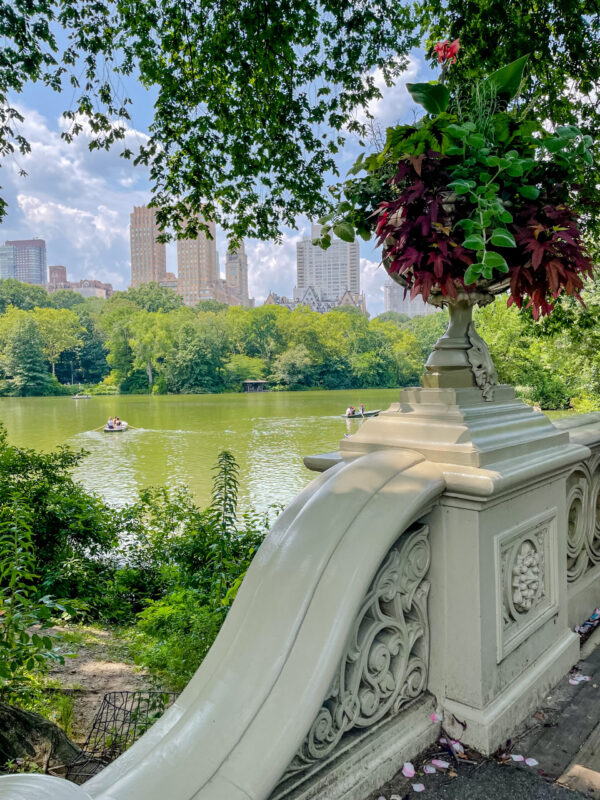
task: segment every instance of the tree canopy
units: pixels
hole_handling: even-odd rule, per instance
[[[4,45],[0,58],[0,155],[30,147],[17,128],[21,117],[13,101],[28,82],[37,82],[75,98],[66,112],[71,127],[63,133],[67,141],[84,130],[91,132],[91,148],[107,148],[121,140],[124,156],[149,166],[160,223],[169,229],[194,235],[197,223],[190,210],[219,223],[234,237],[278,238],[283,225],[294,226],[297,215],[319,216],[327,210],[326,186],[337,170],[336,157],[348,133],[364,134],[365,109],[379,94],[380,76],[389,83],[401,75],[411,49],[425,40],[430,44],[445,36],[461,37],[461,81],[488,71],[524,53],[532,53],[526,96],[550,122],[561,123],[579,118],[588,132],[598,133],[597,88],[600,75],[600,25],[597,3],[591,0],[514,0],[417,0],[286,0],[148,0],[145,4],[128,0],[36,0],[0,0],[0,30]],[[135,78],[156,97],[149,135],[134,153],[125,139],[131,104],[122,87]]]

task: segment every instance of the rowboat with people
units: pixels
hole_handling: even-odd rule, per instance
[[[103,430],[107,433],[122,432],[128,429],[128,424],[127,422],[116,417],[117,418],[109,418],[108,423],[104,426]]]
[[[376,416],[381,412],[381,409],[373,410],[368,411],[361,408],[356,409],[351,405],[341,417],[347,419],[363,419]]]

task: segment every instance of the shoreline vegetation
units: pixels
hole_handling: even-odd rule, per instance
[[[185,489],[170,491],[161,486],[141,491],[135,503],[115,509],[73,479],[72,472],[85,454],[62,446],[47,454],[8,445],[5,429],[0,429],[0,705],[41,713],[81,741],[88,732],[97,699],[91,694],[110,690],[102,677],[107,672],[118,676],[118,686],[130,690],[156,688],[178,692],[186,685],[215,639],[253,557],[280,508],[273,506],[266,513],[238,512],[238,468],[232,453],[221,451],[214,469],[212,499],[207,508],[198,507]],[[98,676],[97,687],[78,679],[77,657],[81,657],[82,667]],[[0,761],[0,773],[12,769],[9,756]]]
[[[116,293],[110,299],[85,298],[67,289],[48,294],[44,288],[0,279],[0,396],[43,396],[70,395],[81,392],[93,395],[142,394],[209,394],[241,391],[244,380],[266,380],[270,391],[331,390],[402,387],[417,384],[432,347],[447,326],[447,311],[414,318],[389,311],[370,320],[355,309],[343,307],[321,315],[303,307],[294,310],[272,305],[248,308],[205,301],[192,308],[183,306],[181,296],[154,283]],[[600,408],[600,370],[597,365],[600,335],[600,290],[596,282],[588,282],[583,308],[571,298],[560,299],[552,319],[535,323],[530,312],[505,307],[504,297],[474,315],[480,334],[488,342],[501,382],[513,384],[525,401],[552,410],[571,408],[579,412]]]

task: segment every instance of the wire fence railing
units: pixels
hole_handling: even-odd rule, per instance
[[[94,776],[126,750],[157,721],[177,697],[176,693],[156,691],[117,691],[105,694],[101,705],[96,715],[90,732],[80,754],[68,767],[66,777],[79,785]]]

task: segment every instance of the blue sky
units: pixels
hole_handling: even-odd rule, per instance
[[[0,178],[3,195],[9,202],[8,216],[0,227],[0,240],[39,236],[47,241],[48,264],[65,264],[70,279],[93,278],[112,283],[115,288],[125,289],[129,282],[129,215],[134,205],[145,204],[150,198],[147,171],[119,157],[120,146],[110,152],[88,151],[89,138],[82,134],[69,145],[59,138],[65,124],[60,115],[70,100],[68,94],[58,95],[40,86],[30,86],[17,98],[11,98],[26,118],[20,129],[32,145],[32,152],[26,157],[16,155],[6,159]],[[260,304],[270,291],[291,296],[295,281],[295,244],[309,229],[308,219],[298,218],[298,230],[285,229],[282,245],[247,239],[250,295]],[[384,98],[374,103],[371,110],[381,127],[413,119],[420,112],[404,88],[405,81],[430,80],[431,74],[421,55],[415,52],[411,57],[408,68],[396,86],[387,89],[377,73],[376,78]],[[366,293],[368,311],[373,315],[383,312],[383,285],[385,277],[378,252],[367,243],[361,243],[361,288]],[[140,86],[136,84],[126,88],[134,100],[129,138],[133,149],[143,139],[152,115],[152,97]],[[353,162],[360,148],[350,138],[340,160],[341,175]],[[223,272],[226,243],[222,231],[217,231],[217,247]],[[168,269],[176,273],[175,245],[168,245]],[[28,173],[27,177],[19,177],[20,168]]]

